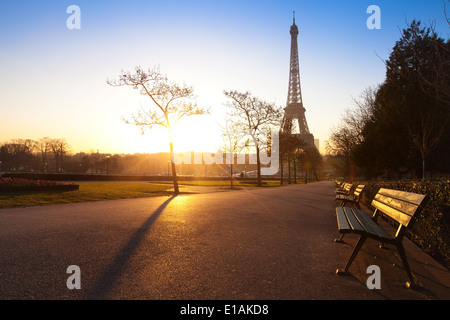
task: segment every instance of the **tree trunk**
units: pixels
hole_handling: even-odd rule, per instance
[[[233,188],[233,164],[230,164],[230,186],[232,190]]]
[[[425,157],[426,156],[422,155],[422,178],[424,181],[426,176],[425,169]]]
[[[280,157],[280,185],[283,185],[283,158],[280,154],[279,159]]]
[[[261,173],[261,169],[260,156],[259,151],[260,153],[259,147],[258,145],[256,149],[257,163],[257,186],[260,187],[262,186]]]
[[[174,188],[174,194],[178,194],[179,193],[179,189],[177,179],[175,163],[173,161],[173,142],[170,142],[170,153],[171,161],[172,173]]]
[[[291,184],[291,155],[288,155],[288,162],[287,160],[288,166],[288,184]]]
[[[296,173],[297,174],[296,162],[296,158],[294,155],[293,161],[294,181],[295,185],[297,182],[297,177]]]

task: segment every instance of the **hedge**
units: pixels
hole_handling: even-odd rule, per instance
[[[15,178],[5,177],[0,179],[0,192],[17,192],[40,191],[63,191],[78,190],[79,186],[72,183],[62,183],[57,181],[29,179],[21,178]]]

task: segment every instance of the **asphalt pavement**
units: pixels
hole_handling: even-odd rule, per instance
[[[332,241],[338,237],[332,182],[320,182],[303,185],[292,185],[275,188],[247,188],[226,192],[224,188],[208,189],[183,187],[181,195],[144,198],[5,209],[0,209],[0,300],[61,299],[114,300],[118,299],[175,300],[448,300],[450,296],[450,272],[405,238],[405,248],[418,288],[406,288],[407,275],[395,250],[380,249],[376,241],[368,240],[353,263],[348,276],[338,276],[335,272],[337,268],[343,268],[357,241],[357,236],[347,235],[343,244]],[[380,288],[369,288],[367,284],[371,274],[367,268],[374,265],[379,267]],[[70,288],[68,282],[80,284],[79,289]],[[69,266],[78,266],[79,274]]]

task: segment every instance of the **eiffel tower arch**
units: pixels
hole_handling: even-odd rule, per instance
[[[287,103],[284,112],[283,124],[289,123],[289,134],[297,138],[299,147],[303,149],[305,153],[307,153],[309,158],[319,160],[321,156],[314,142],[314,135],[310,132],[305,115],[306,110],[303,103],[301,88],[298,47],[298,42],[297,40],[299,32],[297,25],[295,23],[295,10],[293,16],[293,23],[290,29],[291,41],[289,79]],[[317,177],[315,168],[310,168],[314,171],[313,174]]]

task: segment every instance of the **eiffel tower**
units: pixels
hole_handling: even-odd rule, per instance
[[[314,136],[310,133],[306,119],[305,114],[306,109],[304,107],[302,98],[300,82],[299,61],[297,37],[299,33],[297,25],[295,23],[295,10],[293,13],[293,24],[290,28],[291,41],[290,62],[289,87],[288,92],[287,105],[285,109],[283,124],[284,123],[290,122],[292,130],[291,134],[295,136],[302,141],[304,145],[315,152],[319,153],[314,143]]]

